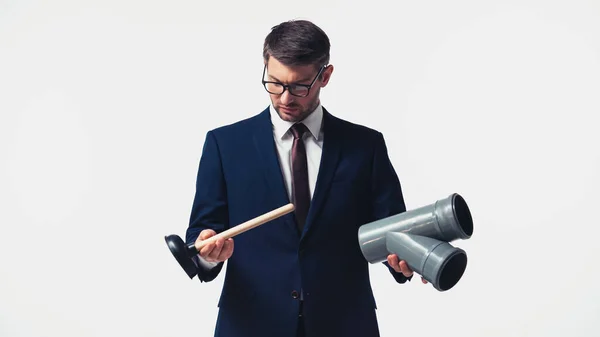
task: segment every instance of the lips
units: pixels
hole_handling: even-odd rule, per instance
[[[295,107],[290,107],[280,106],[280,109],[286,112],[289,112],[297,110],[297,108]]]

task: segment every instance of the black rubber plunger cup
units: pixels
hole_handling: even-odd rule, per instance
[[[192,278],[197,274],[197,267],[192,259],[205,245],[220,239],[228,239],[277,218],[294,211],[294,206],[290,203],[241,224],[233,227],[199,243],[186,244],[179,236],[174,234],[165,236],[166,243],[172,254],[189,277]]]
[[[195,263],[193,262],[192,257],[199,253],[194,244],[186,245],[182,239],[177,235],[172,234],[172,235],[165,236],[165,240],[172,254],[180,265],[184,270],[189,277],[192,278],[197,274],[197,268]]]

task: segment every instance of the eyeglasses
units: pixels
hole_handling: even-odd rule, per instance
[[[312,81],[309,85],[301,84],[289,84],[287,85],[279,82],[269,81],[265,81],[264,79],[266,71],[266,64],[263,70],[262,83],[268,93],[282,95],[287,89],[291,95],[298,97],[304,97],[308,96],[311,88],[326,66],[324,65],[320,67],[319,71]]]

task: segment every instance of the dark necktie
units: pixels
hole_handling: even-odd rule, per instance
[[[298,228],[302,232],[308,213],[311,198],[310,195],[308,175],[306,150],[302,137],[305,132],[308,131],[305,125],[301,123],[298,123],[293,125],[290,129],[294,138],[292,148],[292,185],[293,197]]]

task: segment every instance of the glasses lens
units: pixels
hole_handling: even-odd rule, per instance
[[[289,88],[291,94],[296,96],[303,97],[307,96],[309,92],[309,88],[305,86],[293,86]]]
[[[282,85],[275,83],[265,83],[265,89],[269,92],[273,94],[280,94],[284,91],[284,87]]]

